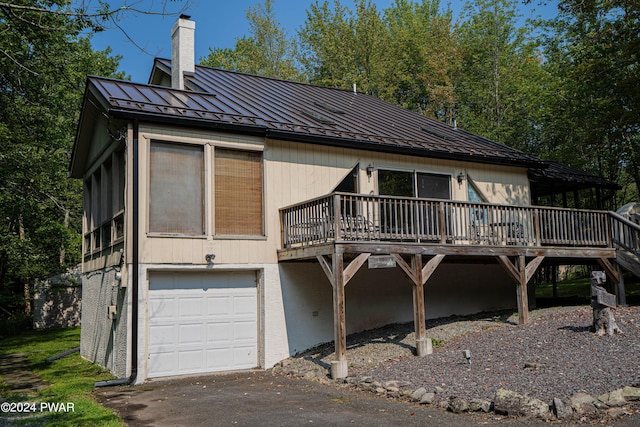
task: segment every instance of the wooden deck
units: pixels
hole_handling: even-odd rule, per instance
[[[597,262],[616,286],[619,298],[624,298],[620,267],[636,272],[640,271],[640,227],[612,212],[553,208],[533,206],[514,206],[427,199],[335,193],[280,209],[282,248],[278,254],[280,262],[308,259],[317,259],[334,290],[334,323],[337,360],[332,365],[332,377],[347,377],[344,286],[372,256],[383,255],[402,270],[413,285],[414,317],[416,332],[416,352],[420,356],[430,353],[430,341],[425,335],[424,286],[443,260],[454,261],[499,263],[515,282],[520,324],[528,322],[527,284],[543,263],[585,264]]]

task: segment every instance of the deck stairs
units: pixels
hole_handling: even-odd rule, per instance
[[[632,218],[625,218],[615,213],[610,212],[612,231],[612,239],[613,243],[616,248],[616,261],[620,266],[640,278],[640,225],[637,221],[640,219],[637,215]]]

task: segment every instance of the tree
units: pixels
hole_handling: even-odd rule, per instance
[[[298,80],[302,78],[296,66],[295,58],[296,54],[295,43],[288,38],[280,23],[276,18],[272,0],[265,0],[264,4],[259,4],[247,10],[246,16],[250,24],[250,37],[243,37],[236,40],[235,48],[210,48],[208,56],[199,60],[202,65],[252,74],[290,80]]]
[[[120,59],[110,56],[110,51],[94,52],[87,38],[82,36],[83,22],[67,13],[68,2],[42,2],[26,1],[0,3],[0,307],[13,309],[28,306],[23,290],[33,284],[34,279],[57,273],[80,261],[81,223],[81,186],[77,181],[68,179],[66,175],[86,74],[113,76]],[[52,11],[43,11],[48,6]]]
[[[549,77],[544,71],[540,54],[530,35],[529,27],[518,28],[515,4],[512,0],[480,0],[466,4],[463,15],[465,19],[457,28],[463,64],[456,85],[459,98],[458,114],[460,125],[470,131],[502,143],[530,152],[537,151],[537,117],[542,107],[542,95],[549,86]]]
[[[640,108],[640,96],[637,89],[640,84],[638,57],[640,50],[640,3],[636,0],[564,0],[559,3],[559,16],[550,23],[550,35],[546,41],[546,53],[549,65],[562,81],[554,107],[559,114],[546,125],[550,131],[546,141],[553,139],[565,161],[593,171],[611,180],[619,182],[624,185],[627,178],[635,184],[635,199],[640,198]]]
[[[121,26],[121,22],[129,16],[143,14],[148,15],[177,16],[189,9],[194,0],[162,0],[158,1],[150,0],[138,0],[128,4],[126,0],[117,1],[95,0],[15,0],[13,1],[0,1],[0,20],[5,28],[18,30],[24,32],[28,30],[33,34],[44,33],[55,33],[66,34],[70,29],[92,33],[111,29],[123,32],[133,44],[143,51],[145,50],[134,41]],[[12,60],[19,66],[26,67],[24,63],[13,57],[11,50],[0,49],[0,54]]]
[[[459,72],[460,58],[455,34],[453,33],[451,11],[440,12],[440,0],[424,0],[419,4],[403,0],[396,0],[395,4],[385,11],[386,23],[389,34],[388,50],[386,56],[387,73],[385,77],[390,93],[383,96],[389,101],[401,106],[452,123],[456,98],[454,86],[455,75]]]
[[[305,23],[298,33],[302,48],[300,60],[310,81],[318,85],[346,89],[351,89],[354,83],[358,90],[380,98],[385,91],[384,71],[385,55],[388,41],[384,24],[376,7],[370,0],[356,0],[354,4],[355,12],[341,5],[338,0],[334,0],[333,9],[325,0],[321,5],[316,2],[310,6]]]

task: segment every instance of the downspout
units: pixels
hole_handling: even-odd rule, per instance
[[[93,387],[103,387],[123,385],[130,385],[136,382],[138,367],[138,318],[139,314],[138,310],[139,264],[139,123],[137,119],[133,120],[133,172],[132,233],[132,269],[133,273],[131,289],[132,306],[131,333],[131,373],[129,377],[95,382]]]

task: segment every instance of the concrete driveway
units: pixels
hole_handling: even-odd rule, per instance
[[[492,414],[473,414],[457,415],[425,406],[380,397],[345,386],[327,385],[264,371],[255,371],[164,380],[156,380],[140,386],[101,388],[95,390],[95,396],[101,404],[114,409],[129,426],[233,426],[295,426],[306,425],[329,426],[361,425],[372,426],[461,426],[484,425],[517,426],[546,426],[550,424],[535,420],[520,420],[498,417]]]

